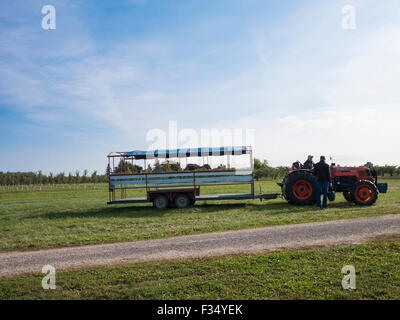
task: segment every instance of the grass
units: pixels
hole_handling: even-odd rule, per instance
[[[0,251],[23,250],[106,243],[161,238],[182,235],[299,223],[374,216],[399,213],[400,203],[400,181],[390,179],[388,194],[381,195],[375,205],[370,207],[360,207],[346,202],[339,193],[336,201],[328,204],[329,210],[320,211],[310,207],[297,207],[288,204],[282,199],[261,202],[257,200],[217,202],[213,201],[199,202],[193,207],[185,209],[171,209],[160,211],[153,209],[150,204],[107,206],[108,195],[106,185],[97,185],[95,190],[91,189],[73,190],[48,188],[41,192],[21,191],[10,192],[6,190],[0,191]],[[202,189],[202,193],[221,193],[249,192],[249,186],[226,186]],[[279,188],[274,181],[264,181],[257,184],[256,191],[261,185],[263,192],[279,192]],[[127,196],[141,196],[137,193],[132,193]]]
[[[400,295],[400,241],[396,239],[386,240],[380,242],[318,250],[291,251],[269,254],[231,256],[218,258],[189,259],[107,267],[100,267],[56,272],[56,290],[43,290],[41,286],[43,274],[30,274],[9,278],[0,278],[0,299],[398,299]],[[343,290],[341,284],[343,276],[341,272],[342,267],[349,264],[354,266],[356,271],[356,290]]]

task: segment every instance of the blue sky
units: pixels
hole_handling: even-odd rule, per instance
[[[254,145],[256,156],[269,160],[272,165],[289,164],[295,160],[304,160],[308,153],[332,155],[336,162],[344,165],[361,164],[369,161],[379,164],[400,164],[399,138],[400,66],[400,4],[396,1],[350,1],[194,0],[188,1],[150,0],[95,1],[18,0],[0,2],[0,139],[0,171],[42,170],[46,172],[72,171],[86,169],[104,171],[107,152],[119,150],[148,149],[154,141],[149,141],[149,132],[157,128],[167,131],[170,121],[176,122],[179,130],[188,129],[198,134],[202,129],[229,130],[255,130]],[[41,29],[42,6],[52,4],[56,10],[56,30]],[[349,4],[356,8],[356,30],[342,29],[342,7]],[[176,146],[208,145],[207,141],[176,141]],[[242,144],[237,141],[220,140],[211,144]]]

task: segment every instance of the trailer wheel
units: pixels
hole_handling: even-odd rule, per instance
[[[154,198],[153,202],[153,206],[158,209],[166,209],[168,207],[169,203],[167,196],[163,195],[158,195]]]
[[[368,180],[361,180],[363,181],[356,182],[353,186],[352,195],[354,199],[354,203],[358,205],[365,205],[363,206],[371,205],[376,202],[376,201],[378,197],[378,190],[375,184],[372,182]]]
[[[175,198],[174,201],[177,208],[185,208],[189,206],[191,202],[189,198],[186,194],[180,193],[182,194],[178,194]]]

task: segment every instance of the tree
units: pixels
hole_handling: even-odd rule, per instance
[[[181,168],[179,163],[174,161],[167,160],[162,163],[156,162],[154,170],[156,171],[154,172],[171,172],[171,171],[175,172],[182,171],[182,168]]]
[[[58,174],[55,177],[55,179],[56,183],[61,184],[65,183],[64,182],[65,176],[64,172],[62,172]]]
[[[41,184],[42,184],[42,172],[40,169],[38,172],[38,183]]]
[[[97,171],[94,171],[91,176],[91,182],[93,183],[97,183],[98,180]]]
[[[216,168],[214,169],[217,170],[227,170],[227,169],[226,165],[222,164],[221,164]]]
[[[189,164],[191,163],[187,164],[184,170],[187,171],[191,171],[200,170],[201,167],[197,164]]]
[[[84,169],[82,176],[82,182],[86,183],[87,179],[88,171],[87,169]]]
[[[390,166],[386,165],[385,168],[386,166],[386,171],[390,176],[394,176],[392,175],[394,174],[396,170],[396,166]]]
[[[254,158],[254,176],[256,180],[258,180],[264,177],[265,178],[266,178],[270,176],[272,172],[272,168],[268,165],[268,161],[266,160],[264,160],[262,161],[256,158]]]
[[[115,169],[115,173],[138,173],[142,172],[143,168],[137,165],[131,164],[133,163],[128,162],[123,159],[121,159],[118,165]]]
[[[52,172],[50,172],[48,178],[48,180],[50,184],[54,182],[54,176]]]
[[[267,160],[262,161],[256,158],[254,158],[254,178],[257,180],[264,178],[271,178],[275,180],[284,176],[287,171],[291,171],[289,167],[281,166],[275,168],[270,166]]]
[[[79,183],[80,181],[80,174],[79,170],[76,170],[75,173],[75,183]]]
[[[171,171],[177,172],[182,171],[182,169],[179,162],[172,161],[170,162],[169,163]]]
[[[254,169],[257,170],[262,168],[262,163],[259,159],[255,158],[254,159]]]
[[[257,181],[261,179],[263,176],[263,170],[259,168],[257,169],[255,169],[254,172],[254,177],[256,181],[257,179]]]

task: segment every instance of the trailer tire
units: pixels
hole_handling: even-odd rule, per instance
[[[177,208],[184,208],[188,207],[191,203],[191,201],[188,196],[189,195],[183,194],[185,193],[181,193],[175,196],[174,202]]]
[[[153,202],[153,206],[158,209],[166,209],[169,205],[168,197],[165,195],[158,195],[154,198]]]

